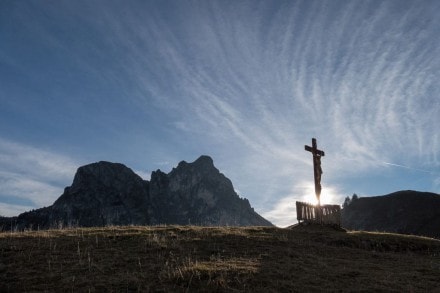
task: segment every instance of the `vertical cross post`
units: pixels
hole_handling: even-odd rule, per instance
[[[305,150],[311,152],[313,156],[314,179],[315,187],[315,194],[318,200],[318,207],[320,207],[320,202],[321,188],[321,176],[323,172],[322,173],[321,162],[321,157],[325,155],[324,151],[318,149],[317,147],[317,143],[315,138],[312,138],[312,147],[305,145]]]

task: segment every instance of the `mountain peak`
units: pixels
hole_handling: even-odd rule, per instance
[[[199,165],[214,166],[213,159],[209,156],[205,155],[201,155],[196,161],[195,160],[193,164]]]
[[[194,166],[201,167],[214,167],[213,159],[209,156],[205,155],[203,155],[201,156],[193,162],[191,163],[189,163],[183,160],[184,161],[179,162],[178,167]]]
[[[84,172],[90,174],[101,176],[104,174],[108,173],[112,173],[130,171],[132,172],[131,169],[120,163],[116,163],[105,161],[101,161],[89,164],[79,167],[77,172]]]
[[[49,228],[60,223],[64,225],[92,226],[121,225],[135,224],[140,225],[175,224],[258,226],[271,226],[272,224],[255,212],[250,205],[248,200],[240,198],[235,192],[231,181],[222,174],[215,166],[211,157],[204,155],[191,163],[183,161],[168,174],[159,170],[152,172],[150,181],[144,180],[123,164],[102,161],[86,165],[78,168],[71,186],[65,188],[64,192],[55,202],[52,206],[19,215],[16,222],[17,226],[23,228],[31,225],[42,228]]]
[[[172,176],[176,174],[180,174],[184,173],[188,175],[196,173],[200,174],[211,175],[220,174],[219,170],[214,166],[213,160],[210,156],[203,155],[191,163],[189,163],[185,161],[181,161],[176,168],[173,168],[173,169],[169,175]]]
[[[125,182],[130,179],[134,177],[136,181],[143,180],[129,168],[121,163],[114,163],[106,161],[98,161],[100,162],[93,163],[79,167],[75,175],[72,185],[72,187],[81,186],[86,182],[90,182],[92,180],[98,180],[107,186],[112,185],[116,182]]]

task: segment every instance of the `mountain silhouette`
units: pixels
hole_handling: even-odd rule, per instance
[[[393,193],[387,195],[371,197],[363,197],[352,199],[349,204],[342,209],[342,226],[349,229],[356,230],[381,231],[426,236],[440,238],[440,194],[407,190]]]
[[[247,199],[241,198],[235,192],[231,181],[227,178],[214,166],[213,161],[209,156],[202,156],[192,163],[181,162],[168,175],[160,170],[152,172],[150,181],[144,180],[123,164],[102,161],[80,167],[75,174],[72,185],[65,188],[64,192],[51,206],[23,213],[17,217],[9,218],[1,218],[0,223],[4,230],[12,228],[20,229],[43,229],[63,226],[80,226],[85,227],[115,225],[155,225],[166,224],[191,225],[268,226],[273,225],[254,211]]]

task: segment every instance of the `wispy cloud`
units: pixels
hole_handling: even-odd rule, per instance
[[[257,5],[247,3],[229,7],[218,2],[202,3],[195,8],[183,9],[178,29],[156,13],[151,19],[150,27],[143,30],[143,37],[157,39],[154,46],[147,49],[160,51],[161,68],[158,74],[169,76],[170,84],[153,87],[157,105],[162,105],[164,111],[172,110],[179,119],[174,126],[197,140],[207,139],[218,144],[217,154],[230,163],[240,155],[239,163],[224,168],[234,177],[242,179],[245,172],[258,185],[266,185],[264,196],[252,194],[262,188],[245,188],[238,186],[261,207],[268,201],[276,204],[266,215],[276,214],[279,223],[285,210],[279,207],[302,194],[290,195],[282,185],[295,186],[295,182],[310,178],[310,159],[301,147],[316,135],[323,143],[330,158],[325,157],[325,175],[334,178],[381,169],[377,161],[390,161],[405,165],[438,166],[439,140],[436,129],[426,125],[440,125],[440,107],[435,95],[439,88],[435,74],[440,67],[438,38],[432,38],[432,33],[438,29],[438,22],[428,8],[405,4],[402,10],[396,11],[393,3],[359,2],[340,3],[326,7],[318,1],[289,3],[271,10],[265,4]],[[151,91],[152,85],[140,80],[140,88],[146,92]]]
[[[321,138],[331,159],[325,163],[326,175],[337,171],[335,177],[370,171],[379,168],[377,160],[400,162],[404,164],[439,164],[431,157],[439,153],[437,129],[423,125],[440,123],[440,108],[432,90],[438,87],[434,73],[439,69],[439,41],[435,38],[427,38],[426,30],[435,29],[436,22],[432,14],[427,23],[421,21],[427,10],[408,7],[401,12],[401,17],[388,17],[395,12],[391,4],[384,3],[379,6],[351,3],[345,7],[332,7],[332,18],[328,19],[322,5],[293,6],[277,14],[278,20],[262,31],[261,18],[251,15],[246,18],[247,24],[232,20],[235,14],[217,7],[212,19],[230,19],[229,27],[219,27],[217,23],[205,19],[191,28],[202,27],[206,29],[187,32],[215,42],[221,50],[221,61],[205,59],[201,62],[180,50],[174,50],[171,58],[176,64],[177,73],[184,79],[183,96],[189,97],[183,111],[198,114],[194,116],[183,115],[186,119],[229,142],[235,139],[252,153],[251,157],[267,162],[270,175],[287,181],[278,170],[287,163],[293,164],[290,173],[291,182],[304,176],[302,169],[311,167],[301,145],[315,135]],[[256,181],[270,182],[267,170],[256,168],[252,173]],[[299,22],[291,21],[289,15],[302,8],[307,16]],[[198,45],[194,51],[200,56],[211,54]],[[284,206],[288,194],[280,195],[277,187],[280,206]],[[279,216],[283,210],[277,205],[274,210]],[[276,49],[278,42],[286,47],[280,50]],[[239,76],[237,83],[232,76]],[[198,15],[192,18],[197,23]],[[266,44],[271,44],[269,51]],[[248,162],[247,167],[254,165]]]
[[[25,211],[29,211],[36,208],[34,207],[36,206],[17,205],[4,203],[0,202],[0,216],[7,217],[11,217],[16,216],[24,212]]]
[[[440,165],[440,138],[436,125],[440,125],[440,108],[438,74],[440,70],[440,21],[436,13],[440,8],[440,2],[427,0],[423,5],[410,1],[340,1],[325,3],[318,1],[244,1],[238,2],[208,1],[153,3],[132,2],[124,5],[114,2],[98,9],[94,3],[64,3],[41,7],[72,33],[70,39],[53,31],[51,23],[43,25],[34,18],[28,25],[37,36],[70,58],[72,71],[92,85],[86,90],[80,90],[68,101],[88,122],[96,120],[103,124],[101,130],[110,128],[112,137],[124,133],[124,144],[137,146],[141,137],[153,142],[147,151],[161,153],[165,147],[173,153],[157,159],[172,162],[197,156],[203,153],[212,155],[216,163],[256,208],[279,224],[292,216],[287,203],[303,196],[300,182],[309,182],[312,178],[310,154],[304,152],[303,146],[315,136],[328,155],[323,159],[324,177],[326,187],[343,193],[353,187],[347,178],[381,172],[386,166],[383,162],[425,170],[437,170]],[[0,146],[7,151],[0,162],[12,174],[23,174],[29,162],[34,162],[42,172],[32,172],[29,179],[44,183],[48,177],[58,176],[58,182],[72,176],[72,171],[58,170],[64,159],[21,146],[23,152],[32,154],[14,163],[15,147],[4,143]],[[91,106],[87,109],[78,103],[70,102],[82,96]],[[110,105],[118,105],[117,116],[101,114],[110,109]],[[143,170],[142,164],[152,163],[139,160],[138,170]],[[135,121],[132,114],[140,112],[142,117]],[[40,178],[39,174],[48,172],[54,175]],[[341,194],[334,200],[343,199],[346,194]],[[135,135],[125,135],[130,129]],[[342,181],[346,188],[338,188]],[[71,42],[78,38],[84,42]]]
[[[50,205],[62,194],[63,188],[71,183],[75,172],[78,165],[71,159],[65,156],[7,140],[0,138],[0,182],[1,186],[0,195],[8,197],[10,199],[17,198],[17,204],[9,203],[9,205],[3,204],[0,208],[0,214],[11,215],[12,211],[18,211],[23,212],[29,209],[29,205],[20,205],[21,198],[33,203],[32,209]],[[8,210],[4,210],[7,206]]]

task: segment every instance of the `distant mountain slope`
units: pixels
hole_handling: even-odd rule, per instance
[[[352,200],[350,204],[342,210],[342,225],[346,228],[356,230],[379,231],[394,232],[398,233],[420,235],[440,238],[440,194],[412,191],[401,191],[382,196],[370,197],[363,197],[356,200]]]
[[[66,187],[63,194],[51,206],[24,213],[17,217],[0,219],[0,224],[5,229],[9,229],[11,224],[19,229],[30,228],[44,228],[64,226],[85,226],[83,227],[114,225],[144,225],[175,224],[249,226],[271,226],[272,224],[256,213],[250,205],[248,200],[240,198],[236,193],[230,180],[223,175],[215,167],[211,158],[207,156],[202,156],[192,163],[182,162],[168,174],[158,170],[152,173],[151,181],[144,180],[123,164],[104,162],[93,163],[79,168],[70,187]]]

